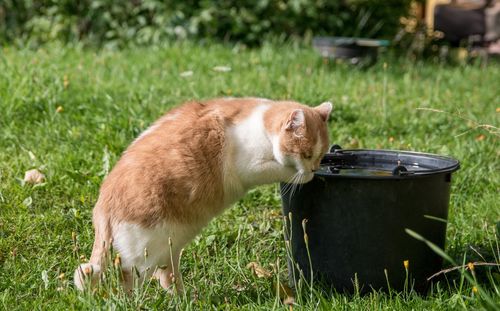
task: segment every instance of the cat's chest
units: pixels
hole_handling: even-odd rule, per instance
[[[253,140],[233,134],[232,139],[226,146],[225,154],[223,160],[223,184],[225,203],[230,204],[241,198],[250,188],[260,183],[259,178],[261,174],[259,170],[263,158],[269,155],[272,151],[272,146],[267,142],[267,138],[259,135],[254,136],[255,140],[259,140],[257,143]]]

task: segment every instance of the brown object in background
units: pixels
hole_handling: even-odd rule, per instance
[[[489,6],[485,10],[485,18],[486,28],[485,41],[494,41],[500,39],[500,0],[496,0]]]

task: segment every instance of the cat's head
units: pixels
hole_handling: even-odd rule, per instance
[[[332,107],[331,102],[325,102],[314,108],[301,105],[291,105],[283,113],[278,136],[273,143],[273,152],[276,160],[286,168],[288,176],[284,177],[289,179],[282,182],[303,183],[310,181],[314,177],[314,172],[319,168],[320,162],[324,155],[328,151],[329,145],[327,123]]]

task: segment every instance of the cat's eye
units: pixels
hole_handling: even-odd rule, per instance
[[[310,160],[311,158],[312,160],[312,155],[304,155],[304,159]]]

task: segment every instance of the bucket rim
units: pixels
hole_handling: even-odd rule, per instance
[[[361,156],[367,157],[372,156],[390,156],[395,158],[391,160],[400,162],[404,165],[409,165],[408,160],[426,159],[443,162],[441,167],[429,168],[421,170],[409,171],[405,171],[398,174],[387,175],[379,176],[369,175],[337,174],[324,170],[319,170],[315,172],[315,177],[330,178],[357,179],[408,179],[447,173],[452,173],[456,171],[460,168],[460,162],[456,159],[447,155],[440,155],[431,153],[412,151],[384,149],[336,149],[325,154],[321,161],[321,167],[329,166],[328,164],[334,159],[343,158],[349,161],[355,161]],[[348,160],[349,156],[355,157]],[[399,166],[399,163],[393,167]]]

